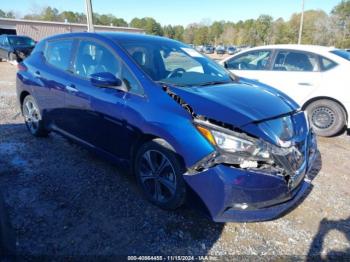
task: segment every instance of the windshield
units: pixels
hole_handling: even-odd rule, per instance
[[[13,36],[9,36],[8,39],[11,46],[34,46],[35,44],[34,40],[28,37]]]
[[[337,49],[336,50],[330,51],[332,53],[345,59],[349,61],[350,61],[350,53],[343,50]]]
[[[155,81],[158,82],[180,86],[199,86],[203,85],[228,83],[233,81],[230,74],[222,67],[190,47],[175,41],[150,41],[140,42],[132,41],[124,42],[119,40],[118,42],[131,56],[134,60],[143,70],[147,74]]]

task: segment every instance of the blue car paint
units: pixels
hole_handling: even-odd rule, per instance
[[[280,98],[273,93],[260,87],[250,86],[248,88],[246,84],[229,84],[210,86],[204,88],[200,87],[173,88],[172,90],[187,102],[193,109],[197,113],[225,123],[233,123],[237,128],[257,120],[269,118],[289,113],[296,108],[294,108],[289,106],[289,104],[282,102]],[[252,99],[253,97],[257,99]]]
[[[44,41],[62,38],[80,38],[97,40],[109,46],[131,70],[144,89],[144,95],[137,95],[113,89],[100,89],[92,86],[90,82],[52,67],[45,62],[41,53],[35,51],[24,63],[29,70],[17,72],[17,91],[19,102],[23,97],[24,92],[32,94],[37,101],[47,127],[99,152],[112,159],[130,164],[135,150],[144,137],[160,137],[167,141],[183,159],[185,165],[188,169],[205,157],[214,152],[215,148],[200,134],[193,124],[193,117],[164,91],[161,85],[152,81],[117,43],[119,39],[128,38],[133,41],[170,41],[162,38],[139,35],[102,33],[98,34],[84,33],[74,33],[50,37]],[[303,179],[307,171],[302,174],[300,183],[291,191],[287,186],[285,180],[276,175],[247,171],[220,164],[193,176],[184,175],[185,180],[190,188],[196,193],[207,208],[214,221],[254,221],[271,219],[277,217],[290,208],[304,193],[306,185]],[[253,136],[261,138],[277,145],[279,137],[264,124],[256,124],[260,120],[272,118],[291,113],[298,109],[298,105],[285,95],[274,89],[242,78],[241,83],[201,88],[181,88],[169,85],[170,90],[179,96],[191,106],[196,114],[229,124],[242,130]],[[232,210],[232,204],[243,202],[257,210]],[[70,93],[66,86],[72,85],[79,91]],[[310,136],[310,130],[305,130],[303,137]],[[300,124],[301,129],[307,125]],[[286,201],[290,204],[281,204]]]

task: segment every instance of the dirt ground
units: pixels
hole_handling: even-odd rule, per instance
[[[26,130],[16,102],[15,93],[15,66],[1,61],[0,66],[0,187],[9,210],[10,220],[15,232],[18,253],[23,255],[76,256],[83,255],[100,256],[133,255],[242,255],[252,259],[278,257],[304,259],[320,255],[323,258],[334,256],[350,256],[350,137],[345,135],[334,138],[322,138],[318,139],[321,154],[312,184],[313,188],[304,201],[290,213],[274,221],[258,223],[236,223],[216,224],[209,221],[196,211],[186,207],[174,212],[163,211],[153,206],[142,198],[133,178],[123,173],[115,166],[80,147],[69,142],[54,133],[44,139],[33,138]]]

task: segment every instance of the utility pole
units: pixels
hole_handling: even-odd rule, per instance
[[[86,12],[87,22],[88,32],[94,32],[93,18],[92,5],[92,0],[86,0]]]
[[[300,46],[302,37],[303,26],[304,18],[304,14],[305,0],[302,0],[302,10],[300,23],[299,34],[298,43]]]

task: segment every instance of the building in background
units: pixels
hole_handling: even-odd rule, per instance
[[[25,35],[30,37],[36,41],[38,41],[48,36],[56,34],[74,32],[82,32],[87,31],[87,25],[83,24],[59,22],[44,21],[30,20],[14,19],[4,18],[0,18],[0,34],[8,34]],[[107,26],[95,25],[94,28],[96,32],[101,31],[123,32],[140,33],[146,33],[143,29],[124,27]]]

